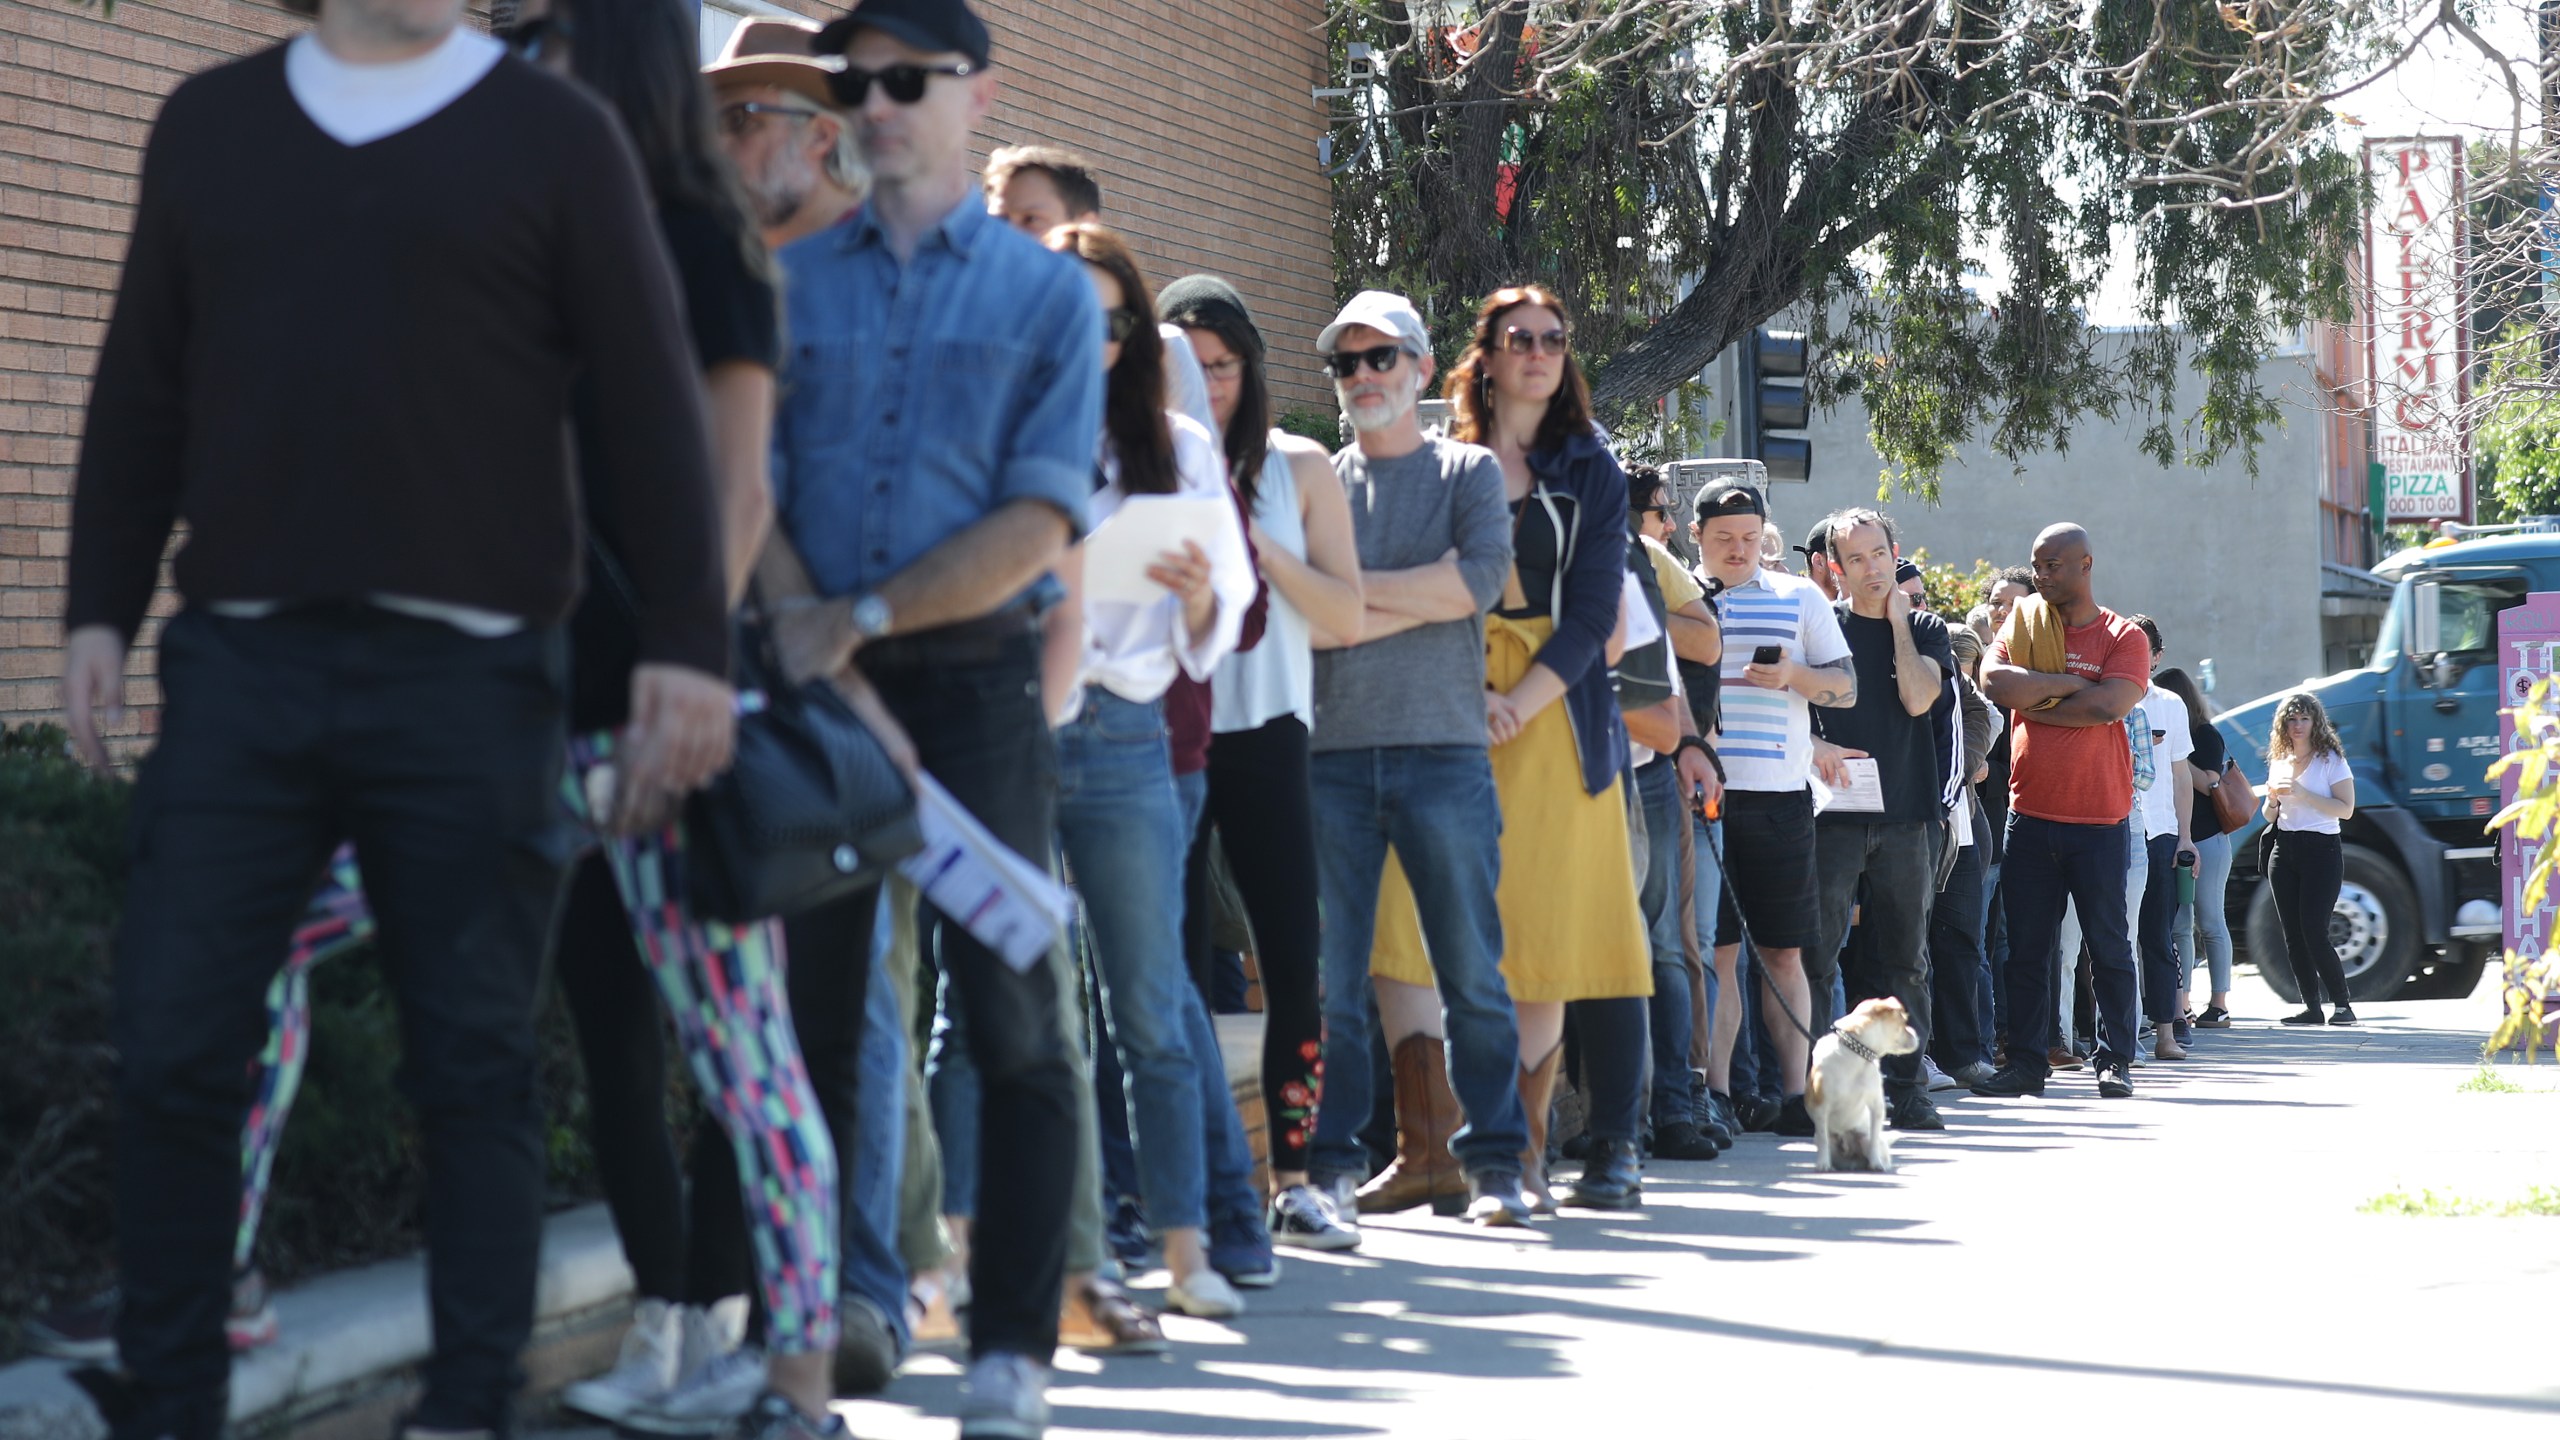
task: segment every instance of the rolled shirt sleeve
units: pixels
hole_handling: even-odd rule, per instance
[[[1459,572],[1480,613],[1491,609],[1504,591],[1513,563],[1512,523],[1500,461],[1489,452],[1479,452],[1470,457],[1452,482],[1452,531]]]

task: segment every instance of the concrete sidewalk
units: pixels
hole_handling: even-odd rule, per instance
[[[2534,1094],[2463,1094],[2494,1000],[2371,1007],[2362,1031],[2285,1031],[2273,996],[2250,989],[2240,1029],[2203,1035],[2194,1060],[2139,1069],[2133,1102],[2100,1102],[2086,1070],[2058,1076],[2044,1101],[1947,1098],[1948,1133],[1903,1138],[1895,1176],[1831,1176],[1811,1170],[1810,1143],[1754,1136],[1717,1163],[1654,1165],[1642,1214],[1565,1216],[1527,1235],[1473,1232],[1418,1215],[1377,1221],[1353,1256],[1290,1256],[1284,1280],[1232,1326],[1171,1319],[1172,1356],[1101,1363],[1066,1355],[1054,1393],[1057,1436],[1396,1436],[1478,1440],[1563,1434],[1655,1416],[1687,1435],[1731,1425],[1850,1425],[1905,1436],[2030,1431],[2197,1435],[2560,1433],[2560,1383],[2539,1337],[2560,1280],[2560,1219],[2412,1219],[2358,1213],[2377,1194],[2426,1188],[2497,1200],[2560,1178],[2560,1068],[2506,1071]],[[912,1361],[884,1400],[843,1406],[855,1434],[877,1440],[947,1440],[959,1366],[930,1355]]]

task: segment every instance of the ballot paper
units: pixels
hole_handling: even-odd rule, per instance
[[[1882,813],[1884,806],[1878,762],[1871,758],[1848,758],[1841,761],[1846,784],[1836,789],[1824,786],[1817,780],[1815,786],[1816,808],[1819,813]]]
[[[1165,495],[1134,495],[1122,499],[1116,511],[1092,531],[1084,543],[1084,597],[1087,603],[1148,604],[1171,593],[1145,573],[1166,553],[1180,550],[1186,540],[1209,552],[1222,523],[1232,523],[1232,506],[1226,498]]]
[[[916,777],[918,816],[926,844],[918,853],[899,864],[899,870],[937,909],[1020,973],[1042,961],[1073,917],[1074,898],[1045,868],[1033,864],[992,835],[929,774]]]

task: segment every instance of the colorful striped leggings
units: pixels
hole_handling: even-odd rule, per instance
[[[660,990],[704,1103],[732,1142],[768,1322],[766,1343],[777,1353],[831,1352],[837,1335],[839,1165],[798,1049],[786,993],[782,926],[772,921],[744,927],[689,920],[685,902],[684,832],[671,827],[647,837],[600,837],[642,954]],[[268,995],[271,1029],[257,1092],[243,1134],[243,1197],[234,1266],[249,1267],[283,1127],[307,1066],[310,970],[374,934],[352,846],[336,852]],[[612,736],[600,735],[573,740],[563,783],[564,803],[582,822],[587,821],[586,777],[611,761]]]

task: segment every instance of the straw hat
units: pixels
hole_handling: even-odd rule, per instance
[[[822,58],[811,53],[811,43],[820,28],[813,22],[793,18],[753,17],[742,20],[732,31],[719,57],[702,69],[706,79],[715,89],[772,86],[801,95],[823,109],[837,109],[829,84],[829,75],[843,67],[840,55]]]

